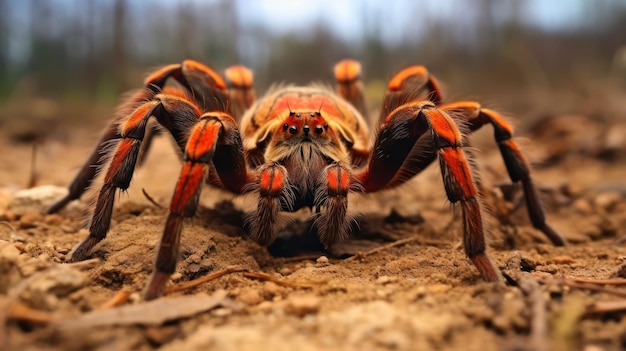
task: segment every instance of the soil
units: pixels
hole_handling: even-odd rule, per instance
[[[601,134],[618,127],[579,116],[567,116],[546,122],[538,133],[528,123],[520,129],[526,140],[524,151],[541,164],[532,171],[550,224],[569,241],[566,247],[554,247],[529,222],[519,187],[511,186],[489,130],[472,138],[478,154],[486,222],[489,228],[489,254],[508,278],[505,284],[484,283],[462,250],[461,215],[446,200],[438,168],[432,166],[398,190],[350,199],[356,219],[350,239],[323,251],[308,228],[309,211],[296,212],[282,231],[280,240],[268,249],[246,239],[245,213],[254,207],[254,198],[241,200],[207,187],[203,192],[199,212],[185,223],[178,267],[168,286],[174,286],[232,267],[263,275],[254,276],[238,271],[156,300],[159,308],[142,301],[139,296],[152,270],[156,245],[161,235],[180,162],[169,140],[158,138],[145,163],[136,173],[128,193],[119,196],[110,231],[85,264],[64,264],[66,254],[88,234],[83,222],[93,190],[58,215],[42,215],[35,212],[15,213],[9,205],[28,183],[32,145],[13,142],[7,134],[0,137],[0,233],[0,350],[508,350],[622,350],[626,348],[626,284],[626,216],[626,165],[620,144],[612,150],[590,135],[589,123]],[[52,138],[40,144],[37,154],[37,184],[66,187],[92,148],[98,132],[86,127],[62,140]],[[616,285],[582,283],[575,279],[608,280]],[[196,311],[183,306],[183,298],[201,298],[187,301]],[[110,307],[116,297],[121,297],[122,306]],[[120,291],[130,293],[126,301]],[[588,136],[588,148],[581,140]]]

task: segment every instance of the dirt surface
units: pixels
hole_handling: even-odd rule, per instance
[[[507,284],[484,283],[462,250],[461,217],[447,202],[437,167],[431,167],[400,190],[350,199],[359,220],[350,239],[323,252],[307,234],[308,211],[296,213],[282,232],[285,236],[269,250],[247,240],[242,218],[254,205],[254,199],[236,199],[209,188],[204,190],[199,213],[185,224],[178,267],[169,287],[233,267],[244,272],[235,272],[148,303],[140,301],[140,293],[149,278],[180,164],[167,138],[158,139],[144,166],[137,171],[128,194],[120,195],[109,236],[94,249],[91,260],[81,264],[63,264],[66,254],[88,234],[83,225],[89,195],[58,215],[39,215],[35,210],[18,214],[10,205],[29,181],[31,145],[13,143],[7,135],[0,137],[0,270],[0,350],[511,350],[621,350],[626,348],[626,286],[582,283],[574,279],[608,280],[619,285],[626,276],[626,168],[619,138],[614,150],[599,142],[606,139],[592,135],[589,123],[602,135],[615,127],[579,117],[564,117],[535,132],[527,125],[525,151],[543,164],[533,171],[550,224],[570,242],[567,247],[553,247],[530,225],[518,187],[511,187],[489,131],[476,135],[473,140],[479,154],[492,258],[509,278]],[[63,141],[51,139],[38,147],[38,184],[66,187],[93,146],[98,131],[84,130]],[[116,298],[122,298],[123,306],[110,307]],[[142,188],[157,202],[147,201]],[[120,292],[129,292],[128,302]],[[245,272],[262,273],[255,277]]]

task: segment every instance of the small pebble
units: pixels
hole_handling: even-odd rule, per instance
[[[262,295],[259,291],[259,290],[251,288],[244,288],[237,296],[237,300],[247,305],[251,306],[256,305],[264,301],[264,299]]]
[[[30,213],[26,213],[21,216],[19,221],[19,225],[21,229],[28,229],[36,227],[38,222],[39,222],[43,221],[43,217],[40,214],[36,213],[28,212]]]
[[[616,204],[620,202],[622,198],[620,194],[616,192],[604,192],[597,195],[594,202],[597,206],[606,210],[610,211],[614,208]]]
[[[325,256],[321,256],[316,260],[317,264],[324,265],[328,265],[329,263],[329,259]]]
[[[316,313],[319,309],[320,305],[320,300],[318,296],[311,294],[302,295],[290,296],[287,301],[285,308],[286,312],[300,317],[304,316],[308,314]]]
[[[553,264],[550,264],[546,265],[539,265],[534,269],[538,272],[543,272],[553,274],[558,273],[559,269],[557,265]]]
[[[265,296],[267,296],[272,297],[280,294],[283,290],[283,288],[273,282],[268,281],[264,283],[263,288],[263,292]]]
[[[282,276],[286,276],[291,274],[292,273],[293,273],[292,269],[288,268],[289,267],[284,267],[280,269],[279,272]]]
[[[566,255],[561,255],[563,256],[557,256],[553,258],[552,258],[551,262],[557,264],[569,264],[577,262],[571,257]]]
[[[580,214],[587,215],[591,214],[593,212],[593,208],[589,201],[585,199],[576,199],[578,200],[574,201],[572,205],[575,210]]]
[[[64,222],[64,218],[61,216],[57,214],[49,214],[44,217],[44,223],[51,225],[57,226],[63,223]]]

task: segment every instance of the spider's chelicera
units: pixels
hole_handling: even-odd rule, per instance
[[[48,211],[56,212],[72,200],[79,198],[95,177],[97,168],[107,164],[90,225],[89,236],[72,251],[69,261],[78,261],[87,258],[92,248],[105,237],[109,229],[116,190],[128,188],[135,168],[149,147],[157,126],[170,132],[182,152],[184,162],[173,196],[151,279],[144,292],[145,299],[156,298],[161,294],[176,266],[183,219],[195,215],[203,184],[207,183],[235,194],[257,193],[259,204],[249,220],[249,238],[268,246],[276,237],[276,220],[280,211],[295,211],[304,207],[315,208],[318,213],[315,220],[320,241],[327,246],[345,238],[351,226],[347,213],[348,194],[352,192],[369,193],[402,185],[438,158],[448,199],[453,203],[460,203],[464,225],[463,232],[465,252],[486,281],[500,281],[501,274],[487,254],[478,194],[466,154],[463,149],[465,137],[458,125],[468,134],[490,123],[512,182],[521,182],[532,224],[558,246],[565,242],[547,223],[529,172],[528,165],[512,137],[512,129],[498,113],[468,101],[444,103],[436,80],[421,66],[407,67],[389,81],[375,132],[375,139],[370,142],[370,128],[364,118],[367,114],[360,64],[352,60],[344,60],[335,65],[336,91],[319,85],[301,87],[287,86],[272,89],[259,100],[254,96],[252,71],[242,66],[232,66],[226,70],[223,78],[201,63],[187,60],[179,64],[168,65],[147,77],[143,88],[121,106],[90,157],[69,187],[69,194]],[[173,79],[180,84],[166,84]],[[159,126],[149,122],[153,117]]]

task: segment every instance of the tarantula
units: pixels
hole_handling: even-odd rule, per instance
[[[277,237],[276,220],[280,211],[295,211],[304,207],[315,208],[319,240],[326,246],[347,237],[350,221],[347,214],[349,193],[369,193],[400,186],[419,173],[438,158],[448,200],[453,203],[459,202],[462,210],[464,247],[466,254],[486,281],[498,281],[502,276],[487,254],[478,193],[464,147],[466,135],[487,124],[491,125],[511,180],[522,184],[528,211],[533,226],[543,232],[554,245],[564,245],[564,239],[547,224],[526,161],[512,137],[512,127],[496,112],[469,101],[443,103],[438,83],[423,66],[412,66],[401,71],[389,81],[374,138],[370,139],[360,62],[345,59],[334,66],[336,91],[320,85],[278,87],[256,100],[252,72],[244,66],[233,66],[225,70],[224,78],[200,62],[187,60],[160,68],[145,80],[144,87],[121,106],[93,152],[69,187],[69,194],[50,208],[49,212],[56,212],[72,200],[78,199],[96,176],[96,169],[107,164],[90,223],[89,236],[71,252],[69,262],[86,259],[92,248],[105,237],[109,229],[116,191],[128,189],[136,165],[150,145],[154,129],[149,122],[153,116],[159,126],[170,132],[182,154],[184,162],[174,192],[151,279],[144,292],[144,299],[159,297],[176,266],[184,218],[194,217],[204,182],[234,194],[256,193],[258,200],[256,211],[250,215],[249,237],[263,246],[270,244]]]

